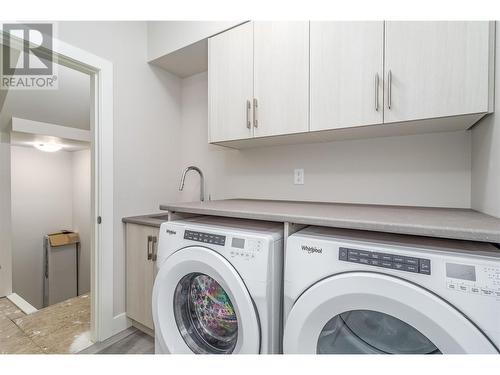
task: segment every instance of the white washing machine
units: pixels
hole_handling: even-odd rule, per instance
[[[158,272],[154,283],[152,304],[155,329],[156,353],[240,354],[278,353],[280,346],[280,329],[283,253],[283,225],[278,223],[211,217],[202,217],[186,220],[168,222],[161,224],[157,264]]]
[[[290,236],[287,242],[284,289],[284,315],[285,323],[283,348],[285,353],[319,353],[324,354],[375,353],[428,354],[451,353],[498,353],[500,346],[500,251],[490,244],[471,242],[314,227],[309,227]]]

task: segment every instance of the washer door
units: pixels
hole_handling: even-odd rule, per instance
[[[162,264],[155,281],[153,292],[153,315],[158,343],[165,352],[175,353],[220,354],[243,353],[259,354],[260,349],[260,331],[257,313],[249,293],[242,279],[232,265],[221,255],[207,248],[194,246],[181,249],[173,254]]]
[[[348,354],[377,353],[391,354],[498,353],[494,346],[475,325],[448,303],[432,293],[414,284],[395,277],[380,274],[363,272],[353,272],[332,276],[317,283],[304,292],[298,299],[292,308],[286,322],[284,337],[284,353]]]

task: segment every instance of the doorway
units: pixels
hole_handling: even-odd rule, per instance
[[[90,330],[88,336],[93,342],[99,342],[126,328],[126,321],[116,319],[113,314],[113,148],[113,124],[112,103],[113,92],[111,63],[99,57],[63,42],[54,39],[50,50],[43,51],[53,56],[53,61],[63,69],[70,69],[87,75],[89,79],[89,141],[86,146],[90,161],[90,208],[90,216],[87,240],[90,273],[86,281],[81,280],[83,275],[78,276],[79,294],[83,293],[85,283],[90,286],[90,295],[86,297],[89,302]],[[18,145],[12,145],[11,126],[8,130],[0,127],[0,172],[2,176],[0,187],[0,221],[2,229],[0,233],[0,297],[10,296],[9,300],[19,307],[23,307],[23,303],[16,300],[13,288],[15,276],[13,272],[13,233],[18,226],[6,212],[11,212],[12,201],[11,178],[11,157],[12,148]],[[23,38],[11,38],[8,47],[21,51],[24,44]],[[0,106],[2,110],[10,92],[3,90],[0,94]],[[0,42],[3,51],[6,44],[4,38]],[[0,33],[4,36],[3,25],[0,25]]]

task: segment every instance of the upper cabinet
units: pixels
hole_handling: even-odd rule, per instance
[[[383,123],[383,80],[384,68],[383,63],[384,21],[377,22],[311,22],[310,29],[310,92],[311,130],[320,130],[379,124]]]
[[[490,73],[493,35],[490,22],[479,21],[423,22],[399,22],[387,21],[385,25],[385,79],[386,107],[384,121],[387,123],[488,112],[490,95]]]
[[[216,142],[248,138],[253,136],[253,128],[251,114],[251,103],[253,99],[253,23],[247,23],[209,39],[209,52],[208,56],[209,72],[209,137],[211,142]]]
[[[254,22],[254,116],[254,133],[256,137],[306,132],[310,129],[308,123],[309,113],[309,22]]]
[[[286,143],[295,143],[460,130],[467,129],[488,113],[493,112],[494,72],[494,22],[482,21],[390,22],[250,22],[211,38],[209,44],[209,141],[238,148]]]
[[[275,135],[289,134],[308,131],[309,106],[308,102],[309,70],[309,22],[249,22],[209,39],[209,138],[210,142],[219,142]]]

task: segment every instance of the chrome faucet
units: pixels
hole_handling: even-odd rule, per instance
[[[187,173],[191,170],[193,170],[199,173],[200,177],[200,201],[204,202],[204,176],[202,172],[198,167],[194,166],[188,166],[183,172],[180,183],[179,190],[180,191],[182,191],[184,187],[185,179]]]

